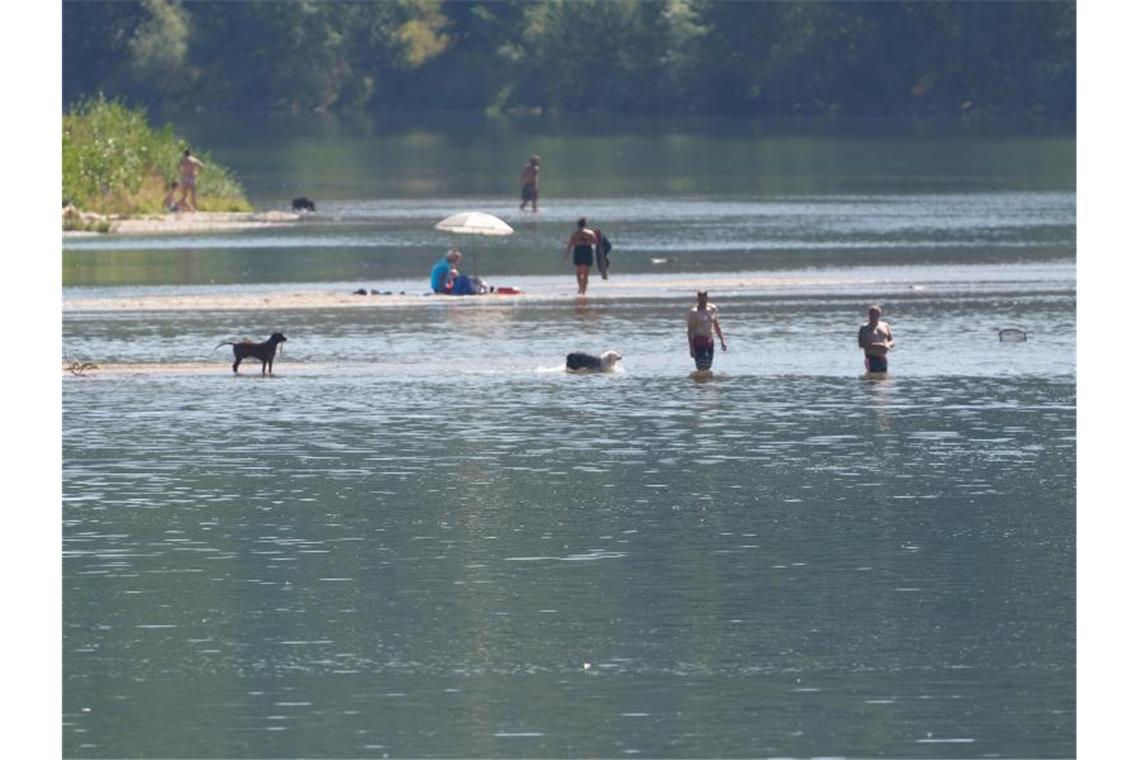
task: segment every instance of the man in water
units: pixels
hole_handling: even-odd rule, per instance
[[[887,354],[894,344],[891,329],[888,323],[881,320],[882,308],[878,305],[871,305],[868,310],[868,322],[860,327],[858,335],[858,344],[865,354],[865,365],[868,372],[877,373],[885,373],[888,369]]]
[[[181,196],[177,204],[182,208],[197,212],[196,185],[196,177],[205,166],[202,162],[191,154],[191,150],[188,148],[183,151],[183,157],[179,165]],[[191,196],[187,204],[187,193]]]
[[[689,311],[687,320],[690,355],[694,360],[698,371],[711,371],[715,347],[713,336],[714,332],[719,339],[723,350],[727,351],[727,346],[719,323],[717,306],[708,303],[708,291],[697,291],[697,304]]]
[[[528,200],[532,205],[532,211],[537,211],[538,189],[539,183],[538,176],[540,161],[539,155],[532,155],[524,166],[520,175],[521,195],[520,210],[524,210]]]

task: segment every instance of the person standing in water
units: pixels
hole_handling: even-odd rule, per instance
[[[191,150],[188,148],[183,151],[183,157],[178,166],[180,177],[179,184],[181,188],[181,195],[178,201],[179,207],[192,211],[197,211],[196,186],[196,176],[206,167],[202,162],[191,154]],[[190,200],[187,204],[187,194],[191,195]]]
[[[715,345],[713,338],[714,333],[720,341],[723,350],[727,351],[727,346],[719,322],[717,306],[709,303],[707,291],[697,291],[697,304],[689,311],[687,320],[690,355],[695,362],[697,370],[710,371],[713,361]]]
[[[868,310],[868,322],[860,327],[858,334],[858,345],[864,351],[866,371],[874,373],[886,373],[888,369],[887,354],[894,346],[893,337],[890,325],[881,319],[882,310],[879,305],[871,305]]]
[[[598,242],[598,238],[594,231],[587,227],[587,221],[584,217],[577,220],[577,228],[571,235],[564,248],[563,256],[566,261],[573,250],[573,262],[575,267],[578,287],[578,295],[583,297],[586,293],[590,269],[593,264],[593,248]]]
[[[532,206],[532,211],[537,211],[537,202],[538,198],[540,158],[538,155],[532,155],[524,166],[520,175],[521,195],[520,210],[524,210],[528,200]]]

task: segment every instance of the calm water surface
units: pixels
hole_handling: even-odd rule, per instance
[[[1075,202],[1070,179],[1050,168],[1072,152],[1023,141],[978,185],[934,188],[921,167],[865,190],[753,193],[752,165],[741,168],[721,192],[673,192],[648,178],[636,195],[569,193],[529,220],[485,187],[481,159],[462,165],[463,141],[436,137],[449,166],[475,190],[387,199],[367,191],[374,174],[361,170],[297,229],[182,238],[67,239],[64,246],[64,359],[91,358],[101,370],[64,379],[64,754],[83,757],[713,756],[1067,757],[1075,755]],[[520,229],[509,239],[465,246],[484,274],[527,291],[519,300],[425,298],[353,309],[69,310],[69,300],[193,294],[339,292],[362,286],[421,293],[429,266],[450,241],[429,227],[459,205],[499,212]],[[617,244],[614,277],[578,303],[558,249],[579,214],[595,217]],[[717,354],[714,379],[693,379],[682,331],[693,283],[713,277],[730,351]],[[280,328],[290,337],[273,378],[231,374],[218,340]],[[864,378],[854,335],[870,300],[882,301],[898,342],[889,379]],[[622,350],[620,372],[576,377],[560,370],[568,350]],[[272,197],[271,156],[249,156],[263,205]],[[838,169],[801,170],[801,186],[858,173],[836,158]],[[1027,343],[998,343],[996,330],[1014,325],[1030,332]],[[677,182],[702,185],[705,168],[676,165]],[[296,141],[338,155],[329,136]],[[412,183],[422,161],[384,181]],[[907,143],[903,155],[929,155],[921,144]]]

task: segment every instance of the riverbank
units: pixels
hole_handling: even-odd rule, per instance
[[[278,211],[254,212],[182,212],[162,214],[122,215],[104,215],[91,212],[82,212],[72,207],[66,207],[63,212],[66,237],[78,237],[105,234],[178,234],[222,232],[244,229],[284,226],[297,222],[300,218],[300,214]]]

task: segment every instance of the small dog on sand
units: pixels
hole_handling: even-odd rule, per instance
[[[280,332],[274,332],[267,341],[259,343],[247,340],[238,342],[221,342],[215,349],[225,345],[232,345],[235,360],[232,366],[233,372],[237,374],[239,365],[243,359],[251,357],[261,360],[262,364],[262,376],[267,372],[272,375],[272,367],[278,344],[285,342],[287,338]]]
[[[613,370],[617,362],[622,359],[621,354],[613,350],[607,350],[599,356],[582,352],[572,352],[566,356],[566,367],[567,371],[591,372],[609,372]]]
[[[294,212],[306,211],[315,212],[316,210],[314,201],[311,200],[306,197],[299,197],[292,200],[292,208]]]

